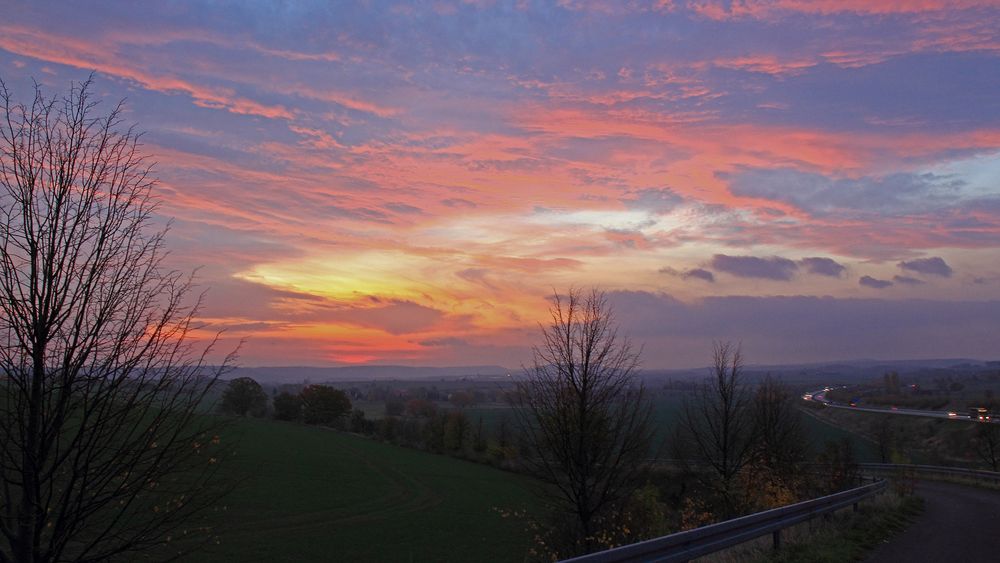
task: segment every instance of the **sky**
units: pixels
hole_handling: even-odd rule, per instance
[[[444,0],[437,2],[8,2],[0,26],[0,78],[23,99],[36,81],[51,95],[94,73],[93,92],[105,109],[125,98],[127,119],[144,131],[144,149],[156,163],[159,225],[170,222],[171,266],[196,271],[200,287],[208,290],[201,316],[209,331],[224,330],[222,350],[242,340],[241,365],[521,365],[528,362],[553,293],[596,286],[607,292],[622,332],[640,347],[646,368],[681,368],[708,364],[713,340],[741,341],[749,363],[960,357],[997,359],[1000,350],[1000,1],[712,0],[509,2]]]

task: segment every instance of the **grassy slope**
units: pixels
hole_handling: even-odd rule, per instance
[[[823,529],[814,534],[810,534],[802,541],[788,545],[776,554],[767,555],[759,561],[773,563],[836,563],[861,560],[874,548],[905,529],[923,510],[923,500],[916,496],[898,497],[887,494],[888,498],[862,504],[860,514],[852,514],[844,511]]]
[[[873,434],[873,429],[882,425],[889,424],[892,432],[895,449],[901,455],[900,462],[937,465],[951,465],[966,466],[984,469],[975,454],[975,445],[972,441],[977,427],[975,423],[964,420],[951,420],[854,411],[839,409],[824,409],[817,412],[820,418],[830,423],[858,434]]]
[[[813,454],[821,452],[826,441],[837,441],[846,437],[854,446],[855,454],[860,462],[878,461],[876,450],[872,442],[850,431],[832,425],[807,414],[803,412],[802,419],[803,429]],[[657,426],[657,444],[663,444],[661,452],[662,457],[670,457],[672,453],[669,444],[671,430],[679,423],[684,397],[682,393],[664,393],[656,396],[654,400],[654,409],[653,414],[654,422]]]
[[[305,561],[336,560],[390,561],[522,561],[529,539],[521,521],[501,517],[493,507],[509,510],[531,509],[537,506],[527,478],[473,463],[384,444],[348,434],[294,424],[242,419],[230,431],[240,435],[238,453],[231,467],[241,474],[250,476],[248,482],[227,499],[220,544],[198,554],[190,560],[223,561],[271,560]],[[843,430],[807,416],[803,420],[813,443],[844,436],[854,437],[862,461],[871,457],[872,445]],[[653,414],[662,440],[676,423],[681,404],[681,394],[667,394],[657,397]],[[486,428],[494,427],[506,409],[486,408],[465,411],[474,425],[480,415]]]
[[[822,451],[825,442],[847,438],[854,446],[855,454],[860,462],[871,462],[879,460],[875,445],[871,441],[852,431],[832,425],[828,422],[803,412],[802,423],[812,453],[817,454]],[[661,457],[671,458],[674,454],[670,444],[673,431],[680,420],[685,395],[681,392],[660,392],[653,395],[653,422],[656,427],[653,446],[655,452]],[[479,417],[483,419],[484,428],[489,432],[493,432],[502,417],[506,416],[509,422],[514,421],[509,409],[493,407],[464,409],[474,429]]]
[[[880,461],[875,443],[854,432],[831,424],[822,419],[805,412],[802,415],[802,422],[806,435],[809,440],[813,453],[821,452],[826,441],[835,441],[847,438],[853,445],[855,456],[859,462],[876,462]]]
[[[527,479],[489,467],[384,444],[328,430],[273,422],[248,420],[239,422],[233,429],[242,436],[233,468],[252,477],[227,500],[226,525],[221,531],[221,543],[193,560],[230,561],[265,560],[311,561],[334,560],[357,561],[521,561],[529,540],[521,522],[503,518],[492,508],[521,509],[535,506]]]

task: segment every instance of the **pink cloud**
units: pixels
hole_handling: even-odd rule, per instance
[[[53,63],[70,66],[86,70],[95,70],[101,73],[134,82],[148,89],[170,94],[180,92],[192,97],[196,105],[227,110],[233,113],[252,115],[269,118],[291,119],[295,116],[292,111],[279,105],[268,105],[235,95],[231,89],[219,87],[206,87],[171,75],[155,74],[119,58],[106,46],[78,39],[47,33],[24,27],[6,25],[0,27],[0,48],[21,55]]]
[[[996,4],[990,0],[906,0],[895,2],[886,2],[863,0],[693,0],[687,4],[693,11],[705,17],[718,20],[746,17],[760,18],[772,16],[782,11],[824,15],[843,13],[851,13],[863,15],[885,15],[902,14],[909,15],[981,8],[995,8]]]

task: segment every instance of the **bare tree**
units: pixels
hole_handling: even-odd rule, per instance
[[[612,310],[603,292],[594,289],[587,294],[572,288],[566,296],[554,294],[549,324],[541,329],[542,343],[534,348],[534,361],[513,394],[517,424],[529,446],[527,463],[537,476],[555,487],[557,506],[574,516],[577,547],[590,551],[596,544],[595,535],[601,528],[602,517],[612,515],[636,489],[652,438],[651,407],[642,384],[636,376],[638,356],[626,338],[619,336]]]
[[[981,460],[993,471],[1000,469],[1000,427],[992,423],[975,423],[975,435],[973,441],[976,453]]]
[[[897,446],[896,442],[895,429],[891,415],[878,416],[872,420],[870,428],[878,451],[881,463],[888,463],[892,462],[893,454]]]
[[[679,423],[677,436],[682,441],[679,445],[683,453],[710,468],[711,484],[721,496],[728,516],[736,511],[738,493],[737,476],[752,459],[755,443],[753,417],[750,394],[743,376],[743,359],[740,346],[727,342],[713,344],[713,358],[712,375],[695,390],[690,399],[684,403]]]
[[[824,448],[817,457],[818,464],[825,467],[828,477],[825,486],[828,493],[835,493],[858,485],[861,477],[852,442],[847,436],[837,440],[829,440],[824,443]]]
[[[0,385],[0,562],[98,561],[163,544],[178,528],[192,526],[191,517],[217,496],[212,481],[217,472],[219,441],[197,409],[222,368],[209,369],[203,364],[208,348],[198,349],[190,337],[200,299],[191,295],[190,277],[164,268],[163,232],[151,228],[157,204],[151,193],[154,182],[134,129],[122,127],[121,104],[103,116],[94,116],[98,104],[88,96],[89,79],[60,98],[46,98],[37,85],[30,105],[15,103],[5,84],[0,81],[4,118],[0,124]]]
[[[795,403],[797,397],[783,381],[767,375],[753,393],[753,410],[755,445],[758,458],[763,458],[770,468],[794,470],[795,465],[805,461],[807,446],[800,414]]]
[[[751,403],[754,442],[751,467],[754,474],[750,482],[757,484],[759,489],[753,496],[766,502],[792,501],[803,483],[802,466],[807,454],[807,444],[800,413],[796,407],[796,396],[784,382],[768,374],[753,391]]]

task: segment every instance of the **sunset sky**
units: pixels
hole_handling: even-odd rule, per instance
[[[173,266],[193,270],[208,292],[203,317],[213,329],[226,329],[226,346],[243,338],[242,365],[337,365],[363,363],[423,365],[519,364],[526,362],[553,290],[597,286],[608,291],[623,330],[643,347],[643,364],[651,369],[706,365],[713,340],[741,340],[750,363],[776,363],[862,358],[1000,358],[1000,1],[667,0],[659,2],[320,2],[6,3],[0,27],[0,78],[23,100],[35,80],[53,94],[95,72],[94,93],[110,104],[126,97],[127,117],[139,125],[159,178],[160,222],[173,221],[168,240]]]

